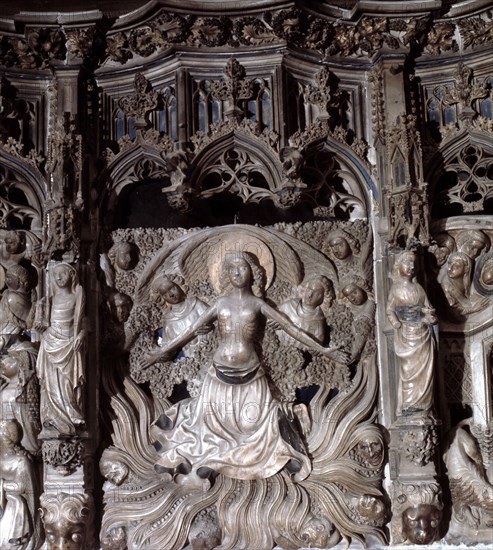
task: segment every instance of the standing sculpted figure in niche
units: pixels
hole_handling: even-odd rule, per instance
[[[84,420],[82,400],[82,393],[84,380],[83,357],[83,350],[85,342],[85,332],[83,325],[85,296],[74,268],[66,263],[60,263],[53,268],[54,294],[47,304],[40,304],[45,310],[45,317],[49,318],[49,325],[43,333],[37,363],[37,372],[41,386],[41,404],[40,411],[43,428],[52,429],[62,435],[74,435],[78,429],[84,427]]]
[[[311,466],[296,434],[285,440],[280,425],[283,421],[282,405],[273,399],[256,348],[261,315],[274,321],[291,336],[310,349],[329,355],[334,353],[334,349],[324,347],[289,321],[286,317],[267,304],[260,296],[263,290],[263,273],[254,256],[248,253],[226,254],[222,267],[221,279],[223,292],[216,302],[179,336],[165,345],[159,359],[165,358],[194,338],[198,329],[218,319],[219,342],[198,397],[177,403],[162,415],[155,426],[161,455],[157,465],[166,468],[180,468],[189,471],[188,475],[175,477],[178,482],[203,483],[200,477],[213,470],[226,476],[241,479],[257,479],[269,477],[287,467],[298,481],[308,476]],[[158,358],[154,354],[143,359],[144,367],[156,362]]]
[[[429,412],[433,407],[435,344],[432,326],[437,320],[423,288],[415,279],[415,262],[416,258],[413,252],[407,251],[402,253],[397,257],[393,271],[393,284],[390,291],[387,307],[387,316],[394,329],[394,347],[398,362],[398,381],[397,414],[406,415],[421,411]]]

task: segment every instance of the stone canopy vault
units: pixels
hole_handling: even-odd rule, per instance
[[[3,2],[0,18],[0,549],[255,550],[314,548],[488,545],[493,541],[493,43],[492,7],[484,0],[290,2],[271,0],[245,2],[101,1],[91,3],[47,1],[35,12],[31,2]]]

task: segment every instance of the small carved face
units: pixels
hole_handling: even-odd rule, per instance
[[[433,252],[435,256],[437,263],[438,267],[444,265],[447,259],[451,252],[451,251],[448,247],[444,246],[437,246]]]
[[[20,281],[18,276],[8,269],[5,276],[5,283],[8,289],[12,290],[13,291],[18,291],[21,285],[20,286]]]
[[[65,519],[61,519],[53,523],[45,524],[45,533],[49,550],[81,550],[84,548],[85,532],[85,527],[83,523],[76,523],[70,522]]]
[[[482,250],[484,248],[485,244],[481,239],[471,238],[462,245],[461,250],[463,252],[472,259],[477,258]]]
[[[360,287],[353,283],[350,283],[343,288],[342,292],[344,296],[348,299],[351,304],[356,305],[362,305],[367,299],[367,295],[365,291]]]
[[[9,231],[5,237],[5,250],[10,254],[17,254],[21,252],[23,247],[22,244],[22,240],[19,234],[14,231]]]
[[[489,286],[493,285],[493,259],[487,260],[484,265],[481,272],[480,279],[481,281],[484,285]]]
[[[326,524],[321,520],[317,518],[313,518],[304,526],[301,532],[301,540],[310,547],[319,548],[324,548],[327,546],[329,539],[329,533]]]
[[[191,540],[191,544],[192,550],[209,550],[219,545],[221,541],[219,535],[215,533],[211,533],[205,534],[206,533],[199,535]]]
[[[125,271],[131,270],[137,265],[138,261],[138,256],[136,247],[131,243],[123,242],[118,246],[115,257],[115,262],[117,267]]]
[[[183,301],[185,297],[184,293],[180,286],[175,283],[168,280],[162,283],[158,288],[159,294],[163,297],[165,301],[172,305],[177,304]]]
[[[68,286],[71,282],[72,278],[72,272],[68,267],[63,265],[58,265],[60,266],[55,267],[53,275],[54,280],[56,284],[59,288],[64,288]]]
[[[403,525],[403,533],[406,537],[408,541],[414,544],[429,544],[433,542],[437,536],[441,517],[441,513],[435,506],[427,504],[422,504],[415,507],[410,507],[405,510],[402,515]]]
[[[244,288],[249,285],[252,275],[250,266],[244,258],[238,257],[229,260],[228,264],[227,269],[228,276],[232,285],[237,288]]]
[[[123,527],[117,527],[110,530],[102,537],[101,543],[103,550],[127,550],[127,543],[126,532]]]
[[[358,500],[356,508],[360,516],[375,525],[383,525],[385,518],[385,507],[383,502],[379,499],[372,495],[364,494]]]
[[[102,475],[111,483],[117,486],[120,486],[126,478],[128,474],[128,467],[121,462],[117,461],[113,462],[109,460],[102,460],[100,466],[100,470]]]
[[[448,277],[451,279],[461,278],[465,273],[466,269],[466,266],[463,260],[459,258],[454,258],[449,263],[447,270]]]
[[[19,370],[19,363],[16,357],[10,354],[11,355],[2,356],[0,359],[0,374],[7,378],[14,378],[18,374]]]
[[[320,306],[324,300],[324,296],[325,290],[322,284],[318,280],[308,281],[304,287],[302,295],[302,300],[303,304],[313,308]]]
[[[382,444],[380,440],[372,436],[367,436],[358,443],[357,448],[359,455],[364,458],[365,461],[371,465],[375,466],[379,464],[382,458],[383,450]]]
[[[400,261],[399,266],[399,272],[401,276],[408,279],[412,278],[415,274],[415,270],[414,259],[411,255],[403,257]]]
[[[351,249],[349,244],[345,238],[341,237],[335,237],[329,241],[329,247],[331,248],[332,252],[337,259],[342,260],[347,258],[351,253]]]
[[[123,296],[117,293],[114,297],[111,303],[111,309],[114,319],[120,323],[123,323],[128,320],[130,314],[131,308],[131,303]]]

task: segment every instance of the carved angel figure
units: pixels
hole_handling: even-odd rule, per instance
[[[349,304],[353,314],[352,334],[353,340],[349,361],[351,363],[359,359],[364,349],[365,345],[370,337],[375,320],[375,303],[372,298],[371,290],[367,282],[360,277],[355,276],[350,279],[342,282],[341,287],[341,293],[344,298]]]
[[[15,420],[1,420],[0,425],[0,447],[1,451],[0,468],[0,549],[30,550],[38,547],[34,534],[37,523],[35,519],[36,512],[34,483],[36,475],[31,461],[26,452],[19,445],[21,434],[19,426]]]
[[[299,286],[299,297],[290,299],[283,303],[279,308],[295,325],[307,333],[315,339],[321,344],[325,344],[327,333],[327,322],[322,308],[320,307],[325,300],[330,301],[329,305],[334,300],[335,296],[331,281],[326,276],[311,276]]]
[[[221,270],[222,294],[213,305],[175,339],[166,343],[160,355],[165,358],[194,338],[199,328],[218,319],[219,342],[198,398],[182,401],[171,407],[156,423],[155,432],[161,449],[158,465],[163,468],[180,468],[190,473],[176,477],[178,482],[200,484],[210,469],[236,479],[258,479],[270,477],[286,467],[293,472],[295,479],[305,479],[311,470],[310,461],[304,452],[299,437],[283,414],[281,406],[271,395],[266,377],[256,350],[260,318],[264,316],[274,321],[291,336],[308,348],[331,356],[335,349],[325,348],[259,297],[263,289],[261,270],[254,255],[244,252],[226,254]],[[160,358],[153,355],[143,359],[144,366],[150,365]]]
[[[62,435],[74,435],[78,429],[84,426],[82,394],[84,380],[83,357],[83,349],[85,341],[85,331],[83,327],[84,304],[85,300],[84,292],[78,281],[75,269],[67,263],[60,263],[53,268],[54,294],[49,303],[49,325],[43,333],[36,367],[41,386],[41,420],[44,428],[51,428]]]
[[[398,362],[399,375],[398,380],[397,414],[404,415],[420,411],[431,411],[433,404],[433,394],[435,351],[435,342],[432,327],[437,321],[434,311],[429,302],[423,287],[415,279],[415,253],[406,250],[397,257],[393,272],[393,284],[390,290],[387,307],[387,316],[394,329],[394,347]]]
[[[204,314],[208,307],[204,302],[193,296],[187,296],[181,287],[166,275],[159,275],[153,282],[151,286],[151,297],[157,304],[166,308],[163,318],[162,334],[158,343],[162,346],[165,346],[167,342],[176,338],[195,322]],[[206,326],[199,329],[199,332],[208,332],[212,327]],[[191,343],[196,344],[199,339],[194,339]],[[155,354],[160,355],[159,350]],[[182,352],[186,356],[187,352]]]

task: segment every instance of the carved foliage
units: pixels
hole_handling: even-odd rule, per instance
[[[438,434],[435,426],[431,425],[424,425],[417,429],[409,429],[401,434],[401,439],[405,449],[405,454],[407,459],[414,464],[418,466],[424,466],[434,460],[436,450],[438,443]]]
[[[9,67],[14,65],[24,69],[44,69],[48,67],[52,60],[64,61],[66,53],[66,37],[64,31],[59,28],[27,28],[25,36],[3,37],[1,44],[2,60],[2,64]]]
[[[48,440],[43,442],[42,447],[43,461],[47,464],[51,466],[63,476],[67,476],[75,472],[82,464],[84,452],[84,445],[80,440],[74,439],[69,440]]]

